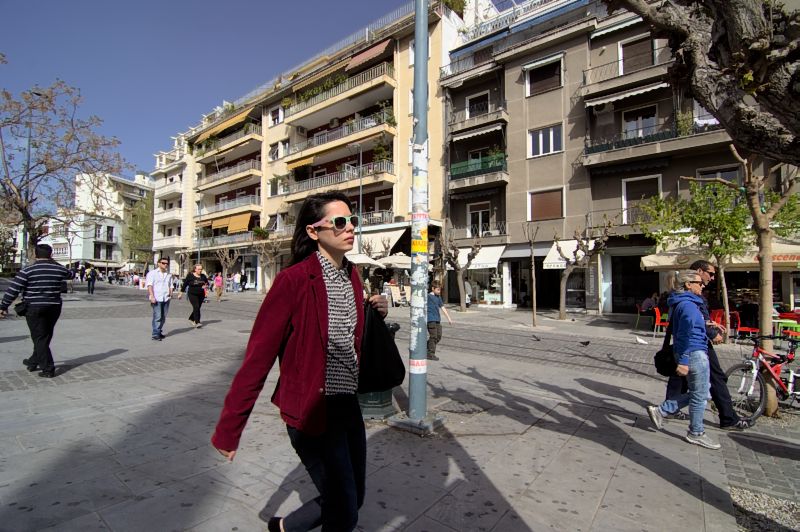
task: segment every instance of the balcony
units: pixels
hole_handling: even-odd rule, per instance
[[[114,244],[118,242],[118,237],[115,235],[110,235],[106,234],[104,235],[99,235],[95,234],[94,241],[100,243],[110,243]]]
[[[459,227],[453,227],[453,239],[470,239],[479,238],[483,241],[500,236],[504,243],[508,235],[506,221],[498,221]],[[491,243],[495,243],[493,239]]]
[[[730,143],[730,138],[721,126],[711,121],[695,121],[684,131],[680,131],[672,119],[660,124],[639,129],[626,131],[613,137],[598,139],[587,138],[582,165],[587,166],[616,162],[629,159],[637,159],[660,154],[679,152],[689,153],[720,145]]]
[[[448,185],[449,190],[463,190],[484,188],[498,184],[508,184],[509,178],[505,152],[476,160],[465,161],[450,164],[450,179]]]
[[[590,95],[614,91],[627,86],[633,86],[643,84],[664,78],[669,67],[674,61],[669,47],[662,47],[647,53],[632,55],[627,57],[634,64],[638,63],[643,66],[629,67],[625,70],[621,59],[584,70],[582,85],[580,91],[581,96],[586,97]]]
[[[394,222],[394,211],[390,210],[385,210],[381,211],[375,211],[364,213],[361,222],[363,226],[370,226],[386,224]]]
[[[488,102],[475,105],[469,108],[453,112],[448,121],[451,134],[464,130],[489,124],[496,122],[503,122],[508,123],[509,119],[505,100],[502,102]]]
[[[251,210],[261,210],[261,196],[253,195],[247,195],[224,201],[219,202],[209,207],[203,207],[202,212],[194,216],[196,218],[242,207],[248,207],[251,209],[242,209],[242,211]]]
[[[193,243],[196,249],[199,245],[200,249],[205,249],[215,247],[229,246],[239,244],[248,244],[253,242],[254,236],[252,231],[247,231],[249,232],[238,233],[230,235],[226,235],[211,237],[207,237],[193,240]]]
[[[256,176],[260,178],[262,174],[261,167],[261,161],[257,159],[253,159],[241,162],[234,166],[215,173],[210,174],[197,179],[197,190],[207,190],[223,184],[228,184],[234,181],[248,177]]]
[[[199,162],[205,162],[215,156],[219,155],[222,151],[231,149],[237,146],[254,141],[260,146],[263,140],[262,133],[262,129],[261,124],[247,123],[240,129],[224,137],[217,139],[208,139],[202,143],[202,145],[195,148],[194,155]]]
[[[345,165],[341,171],[289,184],[289,193],[286,201],[295,201],[304,198],[310,190],[316,193],[337,189],[342,190],[357,186],[360,180],[362,185],[375,183],[381,181],[387,181],[393,184],[396,180],[388,176],[395,176],[395,170],[393,162],[388,160],[383,160],[377,162],[365,164],[360,167]],[[336,186],[347,182],[347,185],[341,187]]]
[[[181,236],[173,235],[174,236],[161,237],[157,237],[153,239],[153,250],[170,249],[178,248],[182,247]]]
[[[291,146],[286,160],[287,164],[349,143],[366,138],[381,132],[386,132],[394,135],[396,123],[391,107],[383,111],[355,120],[340,127],[318,134],[304,142],[297,143]]]
[[[181,196],[183,191],[183,181],[178,180],[155,189],[155,199],[165,199],[167,198]]]
[[[319,105],[334,99],[337,102],[351,99],[356,95],[384,83],[388,83],[394,86],[394,69],[391,63],[382,63],[356,75],[348,78],[342,83],[313,96],[304,101],[296,103],[285,110],[285,121],[290,123],[314,112],[313,108]]]
[[[156,168],[150,175],[166,174],[170,170],[178,167],[179,165],[184,163],[183,159],[184,153],[183,149],[174,149],[168,152],[161,152],[157,155]]]
[[[160,212],[155,212],[153,219],[154,223],[162,223],[172,221],[178,221],[182,220],[184,211],[181,207],[176,209],[171,209]]]

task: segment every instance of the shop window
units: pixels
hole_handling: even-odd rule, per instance
[[[529,221],[542,221],[563,218],[563,189],[559,188],[553,190],[534,192],[529,192],[529,211],[530,209]]]

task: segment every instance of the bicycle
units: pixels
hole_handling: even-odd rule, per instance
[[[727,385],[734,409],[740,418],[753,422],[763,413],[767,398],[765,374],[774,382],[779,401],[800,399],[800,373],[784,367],[795,360],[795,351],[800,343],[800,339],[780,336],[750,336],[738,338],[750,340],[754,345],[749,359],[742,363],[734,365],[726,371]],[[786,354],[770,352],[761,348],[758,343],[762,339],[780,339],[788,341],[789,347]],[[785,369],[789,375],[785,377],[781,375]]]

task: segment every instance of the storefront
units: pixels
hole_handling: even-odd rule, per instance
[[[470,299],[473,304],[492,306],[506,306],[510,292],[510,276],[508,263],[500,263],[500,258],[505,248],[504,244],[495,246],[483,246],[471,262],[468,269],[464,276],[465,284],[470,290]],[[457,284],[457,276],[452,272],[448,276],[448,302],[458,302],[459,294]],[[459,248],[458,262],[463,268],[466,264],[471,247]],[[506,280],[509,284],[506,288]]]

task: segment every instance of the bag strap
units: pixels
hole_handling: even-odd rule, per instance
[[[666,349],[666,348],[670,343],[672,332],[672,324],[670,323],[667,327],[665,334],[664,341],[662,345],[662,349]]]

